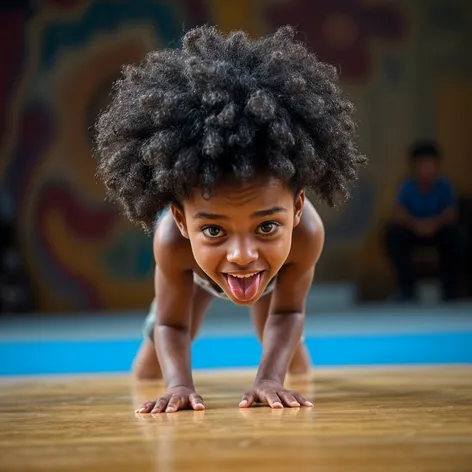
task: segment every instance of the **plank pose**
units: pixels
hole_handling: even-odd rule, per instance
[[[318,213],[306,197],[307,189],[331,205],[349,196],[349,183],[356,179],[365,157],[358,151],[352,104],[341,94],[335,68],[320,61],[296,38],[292,27],[283,27],[270,36],[252,41],[241,30],[224,37],[216,28],[204,26],[185,33],[181,48],[150,52],[141,64],[127,66],[114,88],[113,100],[97,121],[97,151],[100,175],[111,198],[122,206],[127,217],[154,235],[153,246],[155,261],[155,296],[145,328],[146,336],[133,364],[137,378],[165,378],[166,392],[162,397],[145,403],[138,411],[142,413],[175,412],[183,408],[204,409],[204,401],[195,390],[192,376],[190,348],[212,296],[225,298],[238,305],[250,306],[255,328],[264,349],[254,384],[244,393],[239,407],[249,407],[255,402],[268,403],[272,408],[313,406],[304,396],[284,388],[285,374],[310,370],[310,360],[302,340],[305,302],[324,243],[324,229]]]

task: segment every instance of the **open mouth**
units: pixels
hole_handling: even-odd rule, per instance
[[[257,271],[259,272],[237,273],[228,273],[224,274],[233,297],[243,302],[249,301],[255,297],[259,291],[263,273],[265,271]]]

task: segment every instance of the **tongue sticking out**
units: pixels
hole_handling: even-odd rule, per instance
[[[228,283],[232,293],[235,298],[241,301],[248,301],[255,297],[259,289],[260,282],[261,278],[261,272],[250,277],[242,278],[235,277],[228,274],[227,277]]]

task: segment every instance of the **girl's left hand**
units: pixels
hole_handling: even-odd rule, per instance
[[[301,406],[311,407],[315,406],[299,393],[285,389],[279,382],[268,380],[264,380],[255,383],[253,387],[244,394],[242,400],[239,404],[240,408],[249,408],[254,402],[267,403],[272,408],[284,408],[284,406],[288,407],[297,408]]]

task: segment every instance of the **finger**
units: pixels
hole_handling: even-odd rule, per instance
[[[313,403],[312,403],[306,399],[306,398],[301,395],[297,393],[294,393],[294,395],[296,399],[300,404],[300,405],[308,407],[314,407]]]
[[[291,392],[287,391],[280,391],[282,392],[278,392],[278,395],[283,402],[285,406],[292,407],[296,407],[294,408],[300,407],[300,404]]]
[[[193,409],[196,410],[204,410],[205,408],[203,400],[201,396],[195,393],[195,394],[190,395],[190,403]]]
[[[254,394],[250,392],[244,394],[241,401],[239,405],[240,408],[249,408],[254,402],[255,401]]]
[[[158,413],[162,413],[165,409],[167,405],[168,401],[168,399],[164,397],[162,397],[157,400],[155,405],[151,413],[153,414]]]
[[[156,403],[155,401],[151,401],[144,403],[141,407],[136,410],[136,413],[143,414],[149,413],[154,407]]]
[[[178,411],[181,407],[182,402],[180,397],[175,395],[173,395],[170,399],[165,410],[166,413],[172,413]]]
[[[273,408],[283,408],[283,404],[281,400],[278,395],[274,392],[272,392],[266,394],[266,400],[269,405]]]

